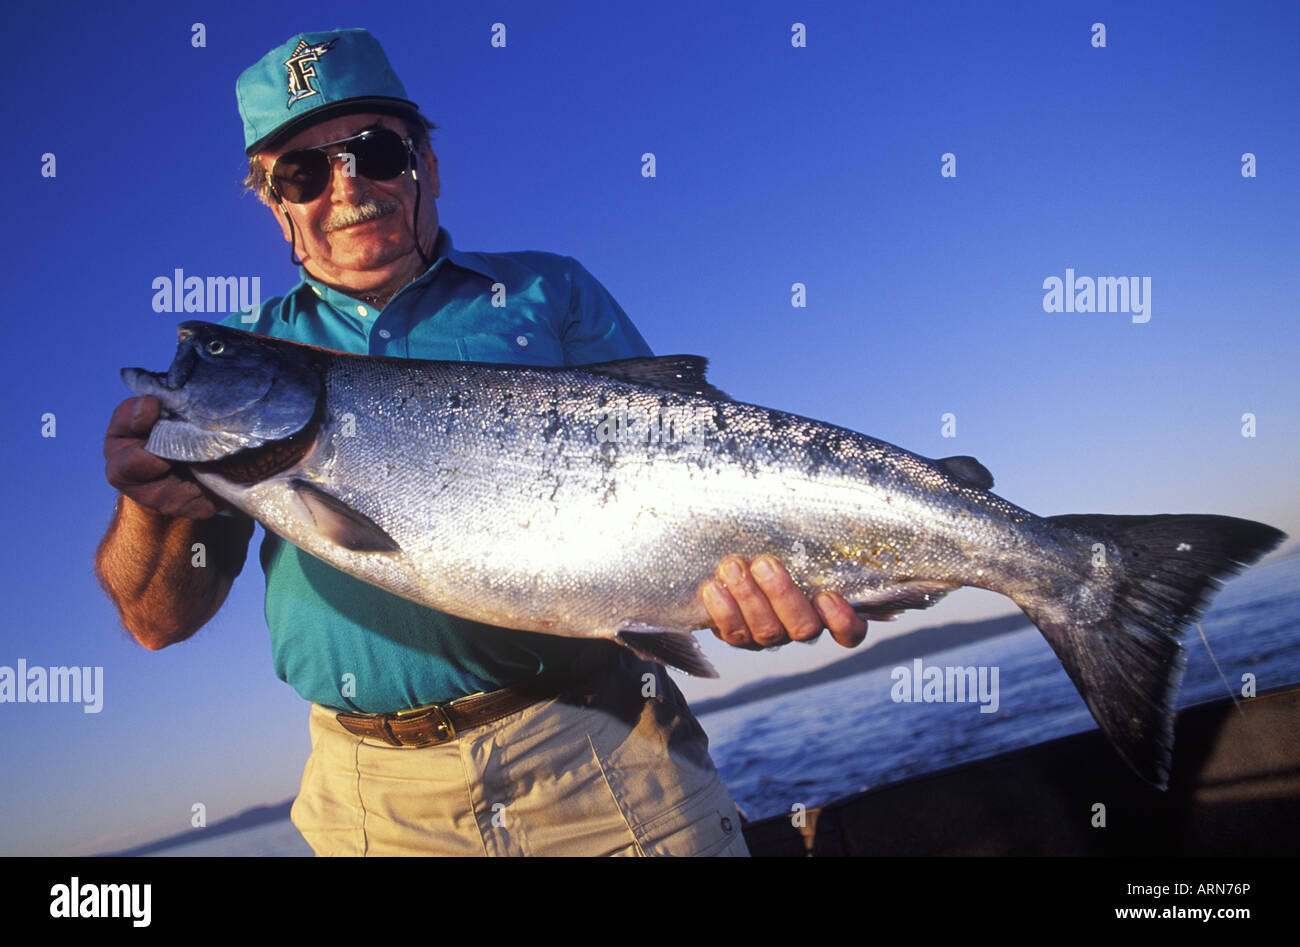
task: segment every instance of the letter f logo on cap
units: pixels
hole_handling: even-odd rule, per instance
[[[411,101],[376,38],[362,29],[336,29],[294,34],[239,75],[235,91],[244,130],[245,153],[250,156],[277,141],[285,141],[306,127],[331,117],[352,112],[379,112],[404,115],[418,113],[419,106]]]
[[[310,80],[316,78],[315,68],[312,64],[332,48],[337,40],[331,40],[325,43],[310,45],[304,40],[300,40],[290,56],[284,63],[287,69],[287,85],[289,96],[286,108],[307,97],[318,94],[319,90],[312,85]]]

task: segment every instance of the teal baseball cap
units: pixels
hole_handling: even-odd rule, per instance
[[[235,88],[244,130],[246,153],[250,156],[276,141],[291,137],[306,126],[333,116],[361,110],[404,115],[418,112],[418,106],[411,101],[377,40],[365,29],[343,29],[331,31],[299,33],[269,52],[240,75]]]

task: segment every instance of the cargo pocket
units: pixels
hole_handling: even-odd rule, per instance
[[[666,812],[646,822],[634,830],[639,842],[647,855],[662,856],[709,856],[718,855],[733,845],[741,835],[740,819],[728,792],[719,777],[713,784]]]
[[[616,715],[598,713],[588,721],[588,739],[614,801],[643,854],[653,856],[706,856],[724,853],[744,854],[739,816],[727,790],[707,754],[707,739],[689,714],[677,715],[673,706],[652,699],[645,702],[633,726]]]

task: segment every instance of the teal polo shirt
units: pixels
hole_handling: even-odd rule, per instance
[[[650,355],[649,347],[612,296],[574,259],[541,252],[485,253],[456,251],[447,232],[440,228],[431,267],[392,298],[382,311],[317,281],[302,270],[303,281],[287,295],[262,302],[255,323],[236,313],[224,320],[225,326],[352,353],[415,358],[563,366]],[[461,619],[411,602],[347,575],[268,532],[259,553],[266,576],[265,608],[276,673],[306,699],[334,708],[384,713],[495,689],[571,663],[587,642],[494,627]]]

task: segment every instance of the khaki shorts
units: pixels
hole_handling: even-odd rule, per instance
[[[312,750],[290,818],[317,855],[543,855],[547,856],[748,855],[737,810],[708,755],[708,739],[664,670],[629,654],[619,656],[584,687],[533,705],[499,721],[464,732],[453,742],[425,748],[401,748],[353,735],[340,726],[331,710],[313,703],[310,719]]]

